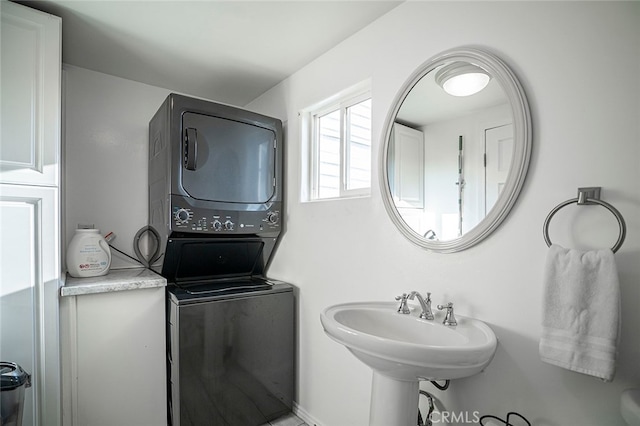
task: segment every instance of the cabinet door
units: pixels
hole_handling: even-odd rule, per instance
[[[58,337],[58,298],[60,262],[59,257],[59,247],[58,188],[0,184],[0,358],[4,361],[17,362],[32,378],[32,386],[25,389],[25,402],[23,418],[23,426],[59,424],[60,414],[59,348]]]
[[[109,426],[124,425],[148,426],[167,425],[165,311],[165,287],[153,288],[74,296],[64,299],[75,299],[71,307],[72,324],[71,329],[73,345],[71,350],[75,357],[71,366],[74,379],[71,390],[74,407],[70,424],[81,426]]]
[[[39,185],[57,185],[59,173],[60,116],[61,104],[60,99],[61,51],[60,46],[61,22],[60,18],[3,0],[0,4],[1,16],[1,95],[0,166],[0,182],[9,183],[23,183]]]
[[[393,179],[392,192],[395,203],[403,207],[419,208],[424,209],[424,136],[422,132],[397,123],[393,125],[393,141],[392,145],[394,162],[394,170],[391,174]]]
[[[486,200],[485,215],[495,205],[507,178],[510,167],[514,144],[513,127],[512,123],[496,127],[485,130],[485,193]]]

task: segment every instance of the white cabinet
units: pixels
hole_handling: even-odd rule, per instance
[[[61,19],[8,1],[0,1],[1,21],[1,61],[0,190],[0,358],[4,361],[17,362],[32,376],[32,387],[26,389],[23,426],[46,425],[59,425],[61,420],[58,312],[58,294],[61,270],[60,255],[59,176],[60,140],[60,74],[61,70],[60,49]]]
[[[400,207],[419,208],[424,208],[424,136],[421,131],[396,123],[393,126],[392,137],[390,148],[390,154],[393,158],[393,161],[389,161],[393,168],[389,172],[391,191],[396,205]]]
[[[58,294],[60,270],[59,245],[58,188],[0,184],[0,356],[2,360],[16,362],[32,375],[33,387],[26,389],[23,425],[58,425],[60,417],[60,380],[58,332]]]
[[[113,270],[105,277],[74,279],[69,277],[61,291],[61,326],[64,381],[63,386],[64,414],[63,425],[68,426],[108,426],[121,425],[154,426],[167,424],[165,290],[166,280],[148,270]]]
[[[1,1],[0,5],[1,11],[1,113],[2,117],[0,135],[0,179],[5,183],[45,185],[57,186],[59,181],[61,88],[61,19],[8,1]]]

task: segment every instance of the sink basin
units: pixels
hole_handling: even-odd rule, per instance
[[[408,426],[417,424],[419,380],[455,379],[470,376],[480,372],[491,362],[497,346],[497,339],[491,328],[481,321],[456,314],[457,326],[443,326],[441,317],[431,321],[419,318],[420,308],[413,307],[410,314],[397,314],[397,302],[364,302],[334,305],[321,312],[321,322],[327,335],[344,346],[360,360],[373,369],[373,376],[369,425],[373,426],[404,425]]]
[[[389,302],[367,302],[335,305],[324,310],[321,316],[321,321],[325,331],[331,338],[347,347],[357,358],[378,372],[401,380],[438,379],[455,379],[469,376],[479,373],[489,364],[496,350],[497,340],[491,328],[481,321],[456,314],[458,325],[453,327],[441,324],[441,320],[428,321],[419,318],[420,308],[414,308],[411,314],[406,315],[397,313],[397,303]]]

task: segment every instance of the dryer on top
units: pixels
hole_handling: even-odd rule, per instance
[[[264,239],[266,246],[274,246],[282,225],[282,213],[283,128],[280,120],[231,106],[175,94],[170,94],[149,123],[149,224],[160,234],[160,245],[163,249],[172,238],[210,238],[248,237]]]

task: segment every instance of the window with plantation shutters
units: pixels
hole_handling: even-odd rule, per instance
[[[371,98],[368,90],[353,93],[307,111],[308,119],[305,124],[309,127],[309,147],[308,200],[340,198],[369,195],[371,185]]]

